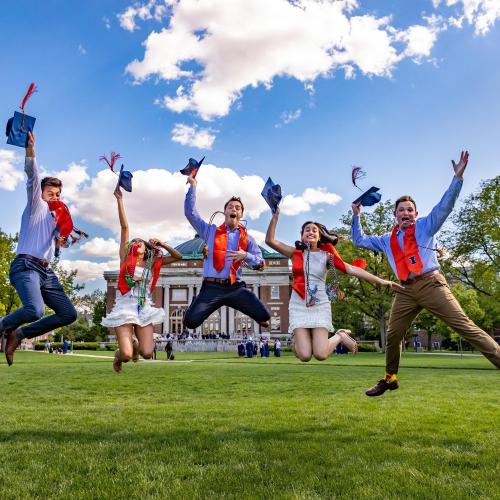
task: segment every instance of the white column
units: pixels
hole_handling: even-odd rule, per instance
[[[253,327],[254,335],[258,335],[260,334],[259,325],[256,321],[253,321]],[[259,299],[259,286],[258,284],[254,284],[253,287],[253,292]]]
[[[188,307],[190,306],[194,295],[194,285],[188,285]]]
[[[230,335],[234,335],[235,331],[235,311],[233,308],[229,308],[229,317],[228,332]]]
[[[221,320],[221,333],[223,334],[227,334],[228,330],[227,329],[227,315],[226,310],[227,312],[227,306],[223,306],[220,308]]]
[[[169,312],[170,301],[169,299],[170,291],[170,285],[164,285],[164,289],[163,308],[165,310],[166,314],[166,318],[163,324],[163,333],[166,334],[169,332],[170,310]]]

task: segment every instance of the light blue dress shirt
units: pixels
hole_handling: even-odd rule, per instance
[[[422,274],[437,270],[440,268],[434,249],[436,246],[435,235],[439,230],[451,212],[458,197],[463,183],[463,181],[454,176],[450,186],[439,202],[426,217],[417,218],[415,225],[415,236],[419,249],[419,254],[423,265]],[[390,245],[391,232],[387,233],[381,236],[368,236],[364,234],[361,225],[359,216],[353,216],[351,229],[352,241],[356,246],[385,253],[394,272],[397,277],[397,271],[394,257]],[[404,249],[404,241],[403,243],[404,232],[398,229],[397,234],[399,244],[402,250]],[[412,272],[409,276],[409,278],[416,276]]]
[[[201,218],[196,208],[196,192],[191,186],[186,195],[184,208],[186,217],[192,226],[201,238],[207,242],[209,251],[209,255],[204,261],[204,271],[203,276],[224,279],[230,278],[230,269],[232,261],[228,252],[238,250],[238,246],[240,233],[237,227],[233,230],[228,230],[228,237],[227,250],[225,262],[223,269],[218,273],[213,266],[213,256],[214,238],[217,227],[214,223],[210,225]],[[245,261],[248,266],[254,269],[260,269],[264,263],[260,249],[253,237],[248,234],[247,255]],[[237,269],[237,280],[241,280],[242,266]]]
[[[48,205],[41,197],[42,192],[41,187],[41,180],[35,158],[26,157],[25,162],[25,171],[27,175],[27,205],[22,215],[20,232],[16,255],[23,254],[27,254],[50,262],[53,258],[55,247],[55,222]]]

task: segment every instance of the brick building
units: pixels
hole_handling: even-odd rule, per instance
[[[166,334],[181,334],[184,329],[182,322],[186,310],[201,288],[203,273],[202,238],[196,237],[179,245],[175,248],[183,255],[183,259],[163,267],[152,297],[155,306],[164,308],[167,313],[168,321],[155,327],[155,332]],[[289,321],[288,316],[288,306],[291,288],[291,274],[287,258],[279,253],[272,252],[260,247],[267,266],[263,271],[255,271],[243,266],[243,279],[248,287],[266,304],[271,314],[271,324],[270,333],[288,332]],[[258,324],[245,315],[231,308],[224,306],[215,312],[195,331],[190,331],[198,336],[209,334],[223,334],[232,337],[246,334],[257,335],[263,331]],[[104,272],[104,278],[107,283],[107,312],[111,310],[117,290],[118,270]]]

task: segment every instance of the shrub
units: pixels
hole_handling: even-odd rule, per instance
[[[378,352],[378,349],[372,344],[365,344],[361,343],[359,344],[358,345],[358,352]]]

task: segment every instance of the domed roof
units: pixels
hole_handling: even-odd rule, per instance
[[[189,260],[191,259],[195,260],[199,259],[203,259],[202,251],[204,246],[204,242],[197,233],[194,238],[182,243],[175,248],[181,253],[184,259]],[[275,258],[287,258],[281,254],[276,252],[272,252],[266,249],[259,245],[262,255],[264,259]]]

